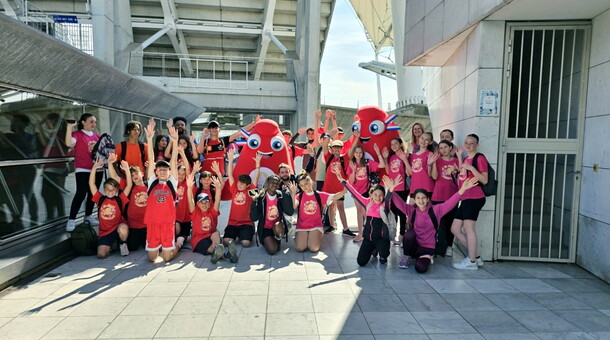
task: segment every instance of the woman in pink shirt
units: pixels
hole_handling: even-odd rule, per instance
[[[392,200],[413,222],[403,237],[403,248],[404,254],[399,264],[400,268],[408,268],[409,258],[416,258],[415,264],[415,268],[418,273],[424,273],[428,270],[435,252],[437,231],[432,220],[430,208],[437,221],[455,206],[467,190],[477,185],[477,179],[469,179],[464,182],[458,192],[445,202],[437,205],[430,205],[430,200],[431,194],[424,189],[417,189],[414,194],[415,205],[406,204],[398,195],[393,195]],[[402,179],[398,178],[394,180],[384,177],[384,184],[389,192],[392,192]]]
[[[66,231],[70,232],[74,230],[76,216],[84,200],[86,199],[85,220],[93,224],[99,223],[91,216],[94,208],[94,203],[91,199],[92,195],[90,191],[88,182],[90,173],[93,166],[92,150],[99,139],[100,135],[94,132],[96,125],[96,119],[92,114],[86,113],[78,119],[78,130],[70,133],[66,133],[65,143],[67,147],[74,147],[74,153],[75,172],[76,186],[76,192],[72,202],[68,221],[66,227]],[[103,172],[96,172],[95,184],[98,188],[102,181]],[[67,119],[67,131],[70,132],[76,124],[75,119]]]
[[[475,225],[480,211],[486,202],[485,195],[481,187],[477,186],[471,190],[463,197],[451,227],[451,231],[460,242],[468,248],[468,255],[462,262],[452,264],[454,268],[465,270],[477,270],[479,266],[483,266],[483,262],[477,254],[477,245],[478,241],[475,229]],[[481,154],[477,157],[477,165],[473,165],[479,142],[479,137],[475,134],[469,134],[465,139],[464,148],[468,155],[464,160],[460,169],[459,180],[460,184],[472,178],[476,178],[480,184],[487,184],[488,178],[488,162],[485,156]]]
[[[458,191],[457,178],[459,166],[459,162],[457,158],[452,156],[454,148],[453,143],[447,140],[440,140],[438,148],[440,157],[433,163],[431,175],[435,182],[435,189],[432,195],[432,204],[434,205],[442,203],[446,201],[454,194]],[[441,228],[439,236],[444,236],[444,242],[438,243],[447,247],[444,249],[438,249],[441,255],[448,256],[453,256],[453,235],[451,231],[451,227],[457,208],[457,206],[441,218],[439,226]]]
[[[288,186],[293,202],[293,207],[297,209],[298,215],[295,231],[295,250],[302,252],[308,249],[312,252],[319,251],[322,238],[324,233],[323,228],[322,217],[328,206],[342,197],[346,192],[346,188],[335,194],[331,194],[324,192],[313,190],[313,181],[304,170],[297,178],[297,182],[301,192],[297,194],[297,185],[289,182]],[[333,171],[341,171],[335,168]]]

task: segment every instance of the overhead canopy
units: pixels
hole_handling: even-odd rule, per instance
[[[392,17],[390,0],[349,0],[352,5],[364,27],[370,40],[377,51],[383,47],[393,46],[392,29]]]

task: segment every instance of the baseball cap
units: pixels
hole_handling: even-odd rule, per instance
[[[343,147],[343,142],[339,140],[335,140],[331,143],[331,147]]]
[[[209,122],[207,127],[208,129],[213,128],[220,127],[219,123],[217,121],[213,120]]]
[[[197,203],[201,202],[202,201],[210,201],[210,198],[208,194],[206,193],[199,193],[201,194],[197,195]]]
[[[344,129],[341,127],[337,127],[338,134],[339,133],[345,134],[344,133]]]
[[[158,161],[155,165],[156,169],[158,167],[164,167],[168,168],[170,167],[170,163],[168,163],[168,162],[164,160],[162,160]]]
[[[321,138],[329,138],[331,137],[330,134],[326,133],[322,133],[320,137]]]

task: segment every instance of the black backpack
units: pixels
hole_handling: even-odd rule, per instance
[[[497,182],[496,178],[495,171],[491,166],[487,160],[488,174],[488,180],[487,184],[483,184],[479,183],[486,197],[488,196],[492,196],[496,195],[497,189]],[[483,154],[477,152],[473,158],[473,167],[479,171],[477,167],[478,157]]]
[[[435,255],[440,255],[444,257],[448,246],[446,238],[446,232],[443,228],[439,228],[439,223],[435,214],[432,208],[428,209],[428,214],[436,231],[435,238]],[[416,215],[416,211],[414,211],[411,217],[410,224],[411,228],[414,228],[414,224]]]
[[[142,163],[143,167],[146,163],[146,154],[144,148],[144,144],[138,141],[138,143],[140,150]],[[122,141],[121,144],[122,148],[121,153],[121,160],[125,160],[126,155],[127,151],[127,143],[126,141]]]
[[[380,178],[378,173],[376,172],[371,172],[369,168],[369,162],[370,161],[366,160],[366,165],[367,177],[371,186],[375,185],[380,183]]]
[[[71,239],[70,237],[71,244],[76,253],[80,255],[84,255],[88,256],[97,254],[98,238],[96,233],[94,229],[88,221],[84,221],[84,222],[76,226],[74,230],[71,233]]]
[[[321,197],[319,193],[318,192],[314,190],[314,195],[318,204],[318,208],[319,206],[321,210],[322,225],[324,228],[332,226],[330,224],[329,210],[326,205],[322,205],[321,201]],[[300,210],[300,206],[304,192],[299,193],[299,202],[297,208],[297,214]]]
[[[109,154],[115,152],[115,145],[112,138],[109,134],[105,133],[101,135],[101,136],[94,146],[92,150],[92,158],[95,163],[99,159],[104,159],[104,167],[107,168],[107,162]]]

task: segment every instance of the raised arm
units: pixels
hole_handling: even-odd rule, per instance
[[[130,173],[129,166],[128,162],[124,160],[120,163],[121,170],[125,173],[126,181],[126,185],[123,191],[123,193],[128,197],[130,193],[133,185],[132,177]]]
[[[115,153],[110,153],[108,157],[108,169],[110,178],[114,179],[118,182],[120,182],[120,176],[116,171],[114,164],[117,160],[116,155]]]
[[[386,168],[387,164],[386,159],[383,157],[382,156],[379,146],[376,144],[374,144],[374,150],[376,153],[379,163],[378,168]]]
[[[244,127],[242,128],[246,131],[250,131],[254,126],[257,123],[262,119],[262,116],[261,115],[257,115],[253,121],[254,122],[252,122]],[[229,142],[231,142],[233,141],[242,135],[241,131],[239,130],[237,131],[231,135],[230,134]]]
[[[64,140],[65,145],[69,148],[73,146],[72,137],[72,131],[73,127],[77,125],[76,120],[75,123],[67,123],[67,125],[66,132]],[[73,119],[71,120],[75,120],[73,118],[69,118],[68,120]]]
[[[179,155],[182,157],[183,161],[183,165],[185,166],[186,174],[189,174],[190,172],[190,164],[186,155],[185,151],[186,150],[179,145],[178,144],[177,148]]]
[[[93,165],[93,166],[90,173],[89,180],[88,182],[91,194],[94,195],[98,192],[98,189],[95,182],[97,169],[99,169],[103,167],[103,159],[98,159]]]
[[[202,131],[202,136],[197,147],[197,151],[199,154],[203,154],[204,153],[204,149],[206,142],[207,137],[208,139],[209,134],[209,130],[206,128],[205,127]]]
[[[211,168],[214,173],[215,173],[217,177],[220,181],[223,186],[225,185],[225,180],[224,182],[223,176],[220,170],[220,166],[218,162],[219,161],[213,161],[212,164]],[[229,176],[229,178],[232,178],[232,176]]]
[[[196,160],[197,159],[199,158],[198,147],[196,143],[195,144],[196,137],[195,133],[192,133],[189,138],[189,139],[191,146],[191,153],[192,159]]]
[[[178,177],[177,165],[178,147],[178,140],[179,138],[177,130],[173,127],[169,127],[170,141],[170,145],[173,145],[171,157],[170,162],[171,176],[177,179]]]
[[[231,149],[227,151],[228,162],[227,166],[226,171],[228,177],[228,181],[231,188],[232,187],[234,183],[233,171],[234,165],[233,166],[234,158],[234,149]]]
[[[220,202],[222,197],[222,192],[224,184],[222,181],[217,178],[212,178],[212,182],[213,184],[216,188],[215,193],[214,206],[214,210],[219,211]]]
[[[154,145],[153,138],[155,133],[154,130],[156,124],[153,118],[150,118],[149,123],[145,130],[147,142],[147,153],[149,161],[148,162],[146,178],[150,179],[153,176],[156,163],[154,153]]]
[[[314,130],[314,138],[312,144],[314,148],[318,146],[319,146],[319,125],[321,116],[321,112],[320,110],[316,110],[314,120],[314,124],[313,128]]]
[[[190,213],[193,213],[195,209],[195,204],[193,195],[193,189],[195,180],[194,177],[194,172],[192,173],[187,175],[186,181],[187,183],[187,195]]]
[[[359,139],[360,137],[360,132],[359,130],[355,130],[354,132],[353,130],[354,141],[348,151],[348,158],[350,159],[352,158],[356,148],[357,148]]]
[[[253,159],[255,160],[255,172],[253,180],[253,182],[258,188],[258,184],[260,176],[260,163],[262,158],[262,154],[258,153],[257,154]]]

